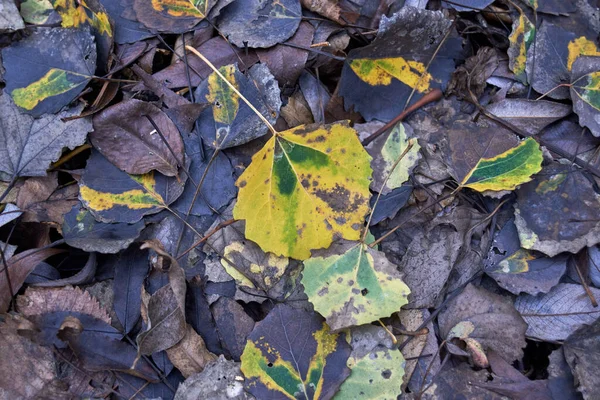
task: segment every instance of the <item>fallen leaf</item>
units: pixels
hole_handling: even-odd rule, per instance
[[[306,8],[311,11],[318,13],[326,18],[336,22],[340,24],[345,24],[340,18],[341,10],[340,6],[337,1],[333,0],[301,0],[301,4]]]
[[[137,21],[124,17],[126,7],[122,5],[120,1],[104,0],[99,0],[105,8],[111,20],[114,20],[114,40],[117,44],[134,43],[153,36],[153,34],[145,28]],[[28,0],[29,2],[38,0]]]
[[[600,311],[593,306],[582,285],[562,283],[554,287],[549,293],[533,296],[524,294],[517,297],[515,307],[528,325],[526,335],[532,339],[547,341],[561,341],[567,339],[571,334],[584,325],[592,325],[600,316]],[[600,298],[600,289],[588,288],[596,299]]]
[[[235,301],[225,297],[221,297],[210,307],[214,318],[217,332],[223,345],[223,349],[226,351],[225,355],[237,361],[242,354],[247,337],[251,333],[255,326],[254,320],[248,316],[241,305]]]
[[[166,350],[167,355],[175,367],[187,378],[194,374],[202,372],[207,364],[216,359],[215,355],[208,351],[202,338],[190,325],[187,325],[186,333],[183,339],[177,344]]]
[[[523,349],[526,344],[525,339],[526,323],[512,304],[511,299],[495,294],[469,284],[460,294],[448,303],[445,310],[441,312],[438,319],[441,337],[448,340],[457,337],[466,342],[470,341],[482,350],[491,349],[499,353],[507,360],[513,361],[519,359],[523,356]],[[477,356],[475,351],[471,350],[470,354]]]
[[[489,47],[483,47],[478,50],[476,55],[467,58],[464,65],[459,66],[453,73],[447,88],[447,94],[455,93],[462,98],[471,99],[471,92],[477,99],[481,96],[487,86],[487,81],[497,68],[499,64],[497,51],[493,48]]]
[[[112,253],[116,253],[126,248],[139,236],[141,231],[145,226],[142,220],[134,224],[118,223],[109,224],[98,222],[90,212],[79,205],[75,205],[70,212],[66,213],[62,227],[63,236],[67,244],[73,247],[79,248],[88,252]]]
[[[223,9],[217,23],[218,28],[228,39],[233,44],[239,47],[266,48],[289,39],[296,31],[300,23],[302,14],[299,0],[248,0],[243,4],[235,1]]]
[[[130,99],[111,106],[93,117],[94,130],[90,135],[90,139],[95,148],[99,151],[113,164],[129,174],[145,174],[155,169],[165,176],[177,176],[178,167],[185,165],[183,140],[177,128],[167,115],[152,104],[133,99]],[[158,129],[154,127],[150,119],[155,123]]]
[[[453,8],[457,10],[457,11],[468,12],[482,11],[487,7],[495,1],[491,0],[456,0],[451,3],[448,3],[448,6]]]
[[[543,100],[511,99],[505,99],[498,102],[490,104],[485,108],[488,112],[520,129],[530,135],[535,135],[548,125],[558,120],[563,118],[571,113],[571,107],[565,104]]]
[[[571,76],[571,85],[570,92],[574,111],[578,114],[580,125],[588,127],[594,136],[600,136],[600,51],[596,57],[578,57],[573,64]]]
[[[21,113],[7,94],[0,95],[0,178],[9,180],[24,176],[46,176],[46,171],[54,161],[58,160],[64,147],[72,149],[80,145],[85,141],[87,134],[92,128],[90,122],[84,118],[63,123],[62,118],[77,115],[83,110],[81,106],[60,113],[56,115],[47,114],[37,119]]]
[[[49,25],[59,25],[62,19],[54,9],[52,3],[48,0],[26,0],[20,4],[20,12],[24,21],[31,24],[40,25],[46,24]]]
[[[388,316],[397,311],[408,302],[409,287],[403,282],[397,268],[386,258],[384,254],[361,243],[350,243],[332,247],[333,255],[331,251],[325,252],[325,257],[313,257],[304,261],[304,269],[302,275],[302,283],[309,300],[317,311],[326,318],[328,324],[332,331],[338,331],[345,328],[369,323]]]
[[[433,400],[449,398],[479,399],[486,400],[504,400],[508,397],[502,395],[496,394],[480,385],[498,377],[492,375],[485,369],[479,370],[475,370],[465,363],[461,363],[453,368],[445,368],[435,376],[432,384],[422,389],[421,399],[426,400]]]
[[[351,329],[349,333],[352,352],[347,361],[347,365],[351,371],[350,376],[343,382],[334,398],[339,400],[350,399],[393,399],[402,394],[401,386],[404,374],[405,361],[401,352],[393,347],[391,338],[383,328],[367,325]]]
[[[521,9],[517,9],[519,12],[519,17],[514,19],[513,18],[512,31],[509,37],[510,46],[507,51],[509,58],[509,69],[514,72],[515,78],[524,84],[528,84],[528,81],[526,69],[527,57],[528,52],[535,40],[536,34],[536,27],[528,18],[525,13],[523,13]]]
[[[533,295],[550,292],[551,288],[558,284],[566,270],[568,257],[564,256],[556,256],[552,258],[544,257],[534,252],[521,248],[517,230],[513,219],[504,225],[495,238],[488,256],[489,266],[485,272],[503,288],[517,295],[523,292]]]
[[[446,85],[454,68],[453,55],[459,45],[450,37],[441,48],[437,57],[433,56],[452,24],[441,12],[417,9],[413,7],[404,7],[390,18],[383,17],[377,37],[371,44],[351,51],[348,55],[342,71],[340,94],[347,109],[354,105],[354,110],[360,112],[366,120],[377,119],[388,122],[403,110],[413,90],[412,102],[416,101],[431,89],[440,88]],[[405,32],[412,32],[409,36]]]
[[[13,32],[25,28],[25,25],[14,2],[10,0],[0,0],[0,7],[3,11],[0,17],[0,32],[4,33],[9,32]]]
[[[373,180],[371,183],[371,189],[384,195],[389,193],[393,190],[399,188],[403,183],[407,181],[412,170],[420,159],[420,147],[415,139],[410,139],[413,135],[412,128],[408,125],[401,123],[397,123],[388,134],[383,135],[376,139],[367,147],[367,151],[373,158],[371,162],[371,166],[373,170]]]
[[[4,206],[3,210],[0,214],[0,227],[1,227],[20,217],[24,213],[16,205],[9,203]]]
[[[309,106],[301,91],[296,91],[293,95],[289,97],[286,105],[281,108],[280,113],[281,116],[285,121],[289,127],[294,127],[306,124],[311,124],[315,122]]]
[[[151,31],[157,31],[165,33],[182,33],[190,30],[201,21],[207,17],[211,9],[215,4],[216,0],[185,0],[181,1],[163,0],[158,0],[151,2],[140,0],[133,0],[133,8],[138,21]]]
[[[184,382],[180,384],[175,395],[174,400],[194,400],[201,399],[224,400],[247,400],[248,396],[244,390],[243,380],[240,369],[239,364],[233,361],[227,360],[221,355],[219,358],[208,364],[202,372],[191,376]]]
[[[569,365],[568,365],[563,352],[564,346],[552,352],[549,356],[548,375],[548,386],[552,394],[553,399],[577,400],[581,400],[581,394],[576,391],[574,384],[575,381]]]
[[[375,202],[377,198],[374,196],[371,200],[372,215],[370,225],[373,226],[387,219],[393,219],[400,209],[405,206],[412,194],[414,186],[406,184],[393,190],[389,193],[380,197],[376,204]]]
[[[114,311],[123,327],[124,333],[130,333],[136,325],[141,315],[140,310],[142,301],[141,298],[144,280],[148,273],[149,265],[147,253],[146,251],[138,249],[137,246],[133,246],[120,254],[115,266],[113,285],[113,293],[114,291],[113,303]]]
[[[301,126],[279,133],[271,138],[263,148],[254,155],[252,162],[235,184],[240,188],[237,202],[233,212],[234,218],[246,220],[246,237],[255,242],[265,251],[298,259],[307,259],[310,255],[310,250],[329,246],[335,233],[349,240],[358,239],[364,218],[368,208],[370,165],[370,158],[361,145],[354,130],[342,123],[321,126]]]
[[[44,28],[34,32],[26,38],[1,51],[5,71],[6,92],[10,94],[15,104],[37,118],[45,113],[53,113],[57,112],[76,98],[83,90],[94,74],[96,67],[96,47],[93,37],[87,29]]]
[[[320,123],[325,123],[325,109],[331,98],[328,90],[324,84],[313,75],[303,70],[298,82],[301,90],[310,108],[314,121]]]
[[[200,132],[207,144],[217,149],[223,149],[240,145],[262,136],[268,132],[268,128],[249,106],[243,101],[239,97],[214,71],[208,78],[199,85],[195,93],[196,102],[207,102],[212,105],[200,114],[199,121]],[[277,86],[272,84],[267,87],[258,85],[248,77],[244,76],[235,65],[227,65],[218,69],[236,89],[263,115],[273,124],[277,118],[279,109],[275,103],[266,101],[270,91],[274,91],[279,98],[279,91]],[[252,68],[263,69],[263,73],[268,73],[267,67],[257,65]],[[278,108],[273,110],[272,105]]]
[[[26,210],[22,220],[24,222],[49,222],[57,225],[62,225],[65,216],[71,209],[71,208],[79,203],[77,199],[78,193],[78,189],[77,185],[73,184],[59,186],[57,172],[50,172],[46,176],[27,179],[19,189],[17,200],[17,204],[21,209]]]
[[[346,364],[351,349],[342,335],[330,333],[328,327],[317,314],[291,308],[283,304],[278,304],[256,327],[250,335],[242,356],[241,369],[246,378],[245,389],[258,398],[295,398],[301,395],[308,399],[331,399],[350,372]]]
[[[521,245],[525,249],[541,251],[551,257],[566,251],[575,253],[584,247],[596,244],[599,240],[600,224],[597,217],[600,206],[600,200],[594,191],[590,182],[581,171],[569,165],[554,163],[546,167],[543,173],[517,191],[517,202],[515,208],[515,221],[519,234]]]
[[[527,5],[538,12],[543,13],[557,15],[568,15],[568,14],[576,11],[577,9],[576,5],[573,3],[564,2],[559,0],[529,0],[524,2]]]
[[[600,324],[598,321],[589,327],[582,327],[569,336],[563,346],[565,358],[570,367],[574,377],[576,388],[583,396],[584,399],[589,400],[594,398],[600,388],[600,382],[598,376],[594,373],[596,366],[600,364],[600,360],[597,349],[599,345],[600,333]]]
[[[156,213],[166,208],[182,194],[184,187],[183,183],[175,178],[166,177],[158,173],[152,172],[142,175],[129,175],[112,165],[103,155],[93,150],[79,183],[80,191],[80,199],[85,207],[92,213],[97,220],[108,223],[117,222],[135,223],[145,215]]]
[[[217,330],[215,321],[210,310],[206,297],[205,288],[200,280],[194,279],[188,286],[186,293],[186,317],[187,321],[202,337],[208,350],[213,353],[219,355],[224,353],[222,348]]]
[[[59,279],[55,281],[46,281],[37,283],[34,285],[41,287],[59,287],[67,285],[79,285],[91,283],[96,273],[97,264],[96,257],[96,253],[90,253],[86,262],[84,266],[75,274],[65,278]]]
[[[7,264],[5,273],[0,274],[0,313],[4,313],[8,310],[11,299],[11,294],[16,294],[29,274],[36,266],[40,262],[54,255],[64,252],[64,250],[57,249],[51,248],[39,249],[35,248],[27,250],[12,256],[10,259],[6,260]],[[10,288],[7,280],[7,276],[10,277]]]

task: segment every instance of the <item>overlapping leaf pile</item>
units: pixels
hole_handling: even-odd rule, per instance
[[[0,387],[8,398],[321,399],[474,398],[593,398],[600,390],[594,344],[598,342],[600,279],[600,160],[600,48],[596,42],[600,24],[586,2],[462,0],[443,2],[292,0],[80,0],[25,0],[16,7],[10,1],[0,0],[0,54],[3,86],[0,101],[0,353]]]

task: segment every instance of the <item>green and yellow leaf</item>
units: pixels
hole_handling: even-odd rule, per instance
[[[351,356],[348,360],[347,364],[351,371],[350,377],[344,381],[339,391],[333,400],[361,399],[368,400],[383,400],[396,399],[402,392],[401,388],[405,371],[405,361],[403,356],[399,350],[391,350],[385,349],[378,351],[370,352],[362,357]]]
[[[96,219],[102,222],[122,222],[133,223],[138,221],[145,215],[159,212],[175,200],[183,192],[183,182],[178,182],[176,178],[170,178],[155,172],[139,175],[130,175],[118,169],[98,152],[94,151],[91,156],[79,184],[80,188],[80,198],[85,207],[93,214]]]
[[[393,58],[370,59],[355,59],[350,61],[350,66],[359,78],[370,85],[375,86],[382,85],[386,86],[391,84],[394,79],[399,81],[421,93],[427,92],[430,87],[430,83],[433,78],[426,70],[426,66],[420,62],[412,60],[406,60],[402,57],[391,57]]]
[[[490,190],[494,191],[513,190],[520,184],[530,181],[533,175],[540,171],[543,158],[542,152],[537,142],[532,138],[527,138],[517,146],[491,158],[481,158],[475,166],[465,177],[461,183],[461,187],[467,187],[480,192]]]
[[[577,82],[573,86],[574,91],[575,91],[580,99],[584,101],[599,112],[600,112],[600,71],[596,71],[588,74],[583,77]]]
[[[207,15],[209,3],[208,0],[152,0],[151,3],[153,8],[158,12],[174,17],[190,17],[202,19]]]
[[[301,126],[279,133],[271,138],[260,151],[253,156],[251,163],[235,184],[239,187],[238,200],[233,212],[233,218],[246,220],[245,234],[247,238],[257,243],[264,251],[303,260],[310,256],[310,250],[329,247],[335,234],[350,240],[359,240],[365,217],[369,210],[370,158],[357,138],[356,131],[343,122],[324,126]]]
[[[41,25],[42,24],[50,24],[53,17],[59,18],[53,7],[51,2],[48,0],[27,0],[21,3],[20,11],[24,21],[31,24]]]
[[[329,326],[335,331],[353,326],[367,324],[380,318],[388,317],[407,303],[410,290],[406,284],[401,280],[401,276],[396,267],[388,261],[384,254],[371,248],[364,244],[358,243],[340,255],[333,255],[325,258],[321,257],[315,257],[304,261],[304,268],[302,278],[302,283],[309,300],[314,306],[315,310],[325,317]]]
[[[508,50],[509,60],[509,67],[514,73],[517,79],[526,84],[527,80],[526,66],[527,60],[527,51],[534,42],[536,30],[534,26],[524,13],[521,12],[519,18],[513,22],[512,32],[509,37],[510,46]]]
[[[330,399],[349,373],[346,363],[350,349],[343,336],[330,333],[328,327],[316,313],[311,313],[279,303],[255,328],[248,338],[241,360],[241,370],[246,379],[246,390],[259,399],[267,398],[294,399]]]
[[[99,4],[92,6],[88,5],[85,0],[53,0],[53,6],[62,19],[61,25],[66,28],[77,28],[86,25],[90,26],[101,35],[113,36],[113,32],[108,15]]]

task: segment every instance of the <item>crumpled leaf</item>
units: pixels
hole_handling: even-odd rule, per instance
[[[39,249],[33,248],[14,255],[6,261],[8,265],[2,267],[7,269],[7,273],[0,274],[0,313],[5,313],[8,309],[11,299],[11,293],[16,294],[29,274],[36,266],[40,262],[54,255],[64,252],[64,250],[51,248]],[[7,279],[7,274],[10,278],[10,288]]]
[[[368,153],[373,157],[371,164],[373,171],[373,180],[371,184],[371,189],[384,195],[399,187],[407,181],[412,170],[420,158],[420,147],[415,139],[410,139],[413,135],[411,127],[407,124],[397,123],[388,134],[381,136],[373,141],[367,148]],[[403,155],[402,159],[398,162],[400,155]],[[410,150],[405,150],[412,144]]]
[[[342,384],[334,399],[344,400],[349,399],[367,399],[371,400],[380,399],[394,399],[402,393],[401,387],[404,374],[405,359],[398,349],[393,346],[390,336],[383,328],[370,325],[354,328],[349,331],[352,352],[346,363],[351,370],[351,374]]]
[[[22,222],[46,222],[57,227],[63,224],[65,215],[76,205],[79,204],[78,197],[79,189],[75,182],[64,185],[59,185],[57,172],[49,172],[46,176],[40,177],[35,177],[27,179],[19,189],[16,203],[21,209],[26,210],[22,218]]]
[[[55,113],[76,98],[83,90],[94,74],[96,67],[96,47],[93,37],[87,29],[44,28],[34,31],[31,35],[7,48],[2,49],[1,53],[5,70],[6,91],[13,99],[15,104],[34,116],[38,117],[45,113]]]
[[[559,282],[566,270],[568,257],[564,256],[556,256],[552,258],[544,257],[538,253],[527,250],[521,248],[517,229],[512,218],[504,225],[495,238],[488,256],[486,273],[503,288],[517,295],[523,292],[533,295],[540,293],[546,293]]]
[[[250,108],[214,71],[197,88],[195,94],[195,100],[202,103],[207,102],[212,105],[202,112],[198,121],[201,134],[205,139],[206,143],[215,148],[220,149],[241,145],[266,134],[269,130],[262,121]],[[277,105],[267,101],[268,97],[267,91],[274,90],[279,98],[279,91],[277,86],[272,84],[267,87],[258,85],[240,72],[236,65],[230,64],[218,69],[236,89],[263,115],[272,123],[276,121],[279,109],[272,109]],[[262,72],[270,74],[265,66],[261,66]]]
[[[168,33],[182,33],[192,29],[196,25],[206,17],[217,0],[184,0],[180,1],[172,0],[157,0],[150,2],[142,0],[133,0],[133,7],[137,20],[150,30]]]
[[[571,85],[570,92],[574,111],[578,114],[580,125],[588,127],[594,136],[600,137],[600,53],[595,57],[578,57],[573,64],[571,78]]]
[[[571,107],[566,104],[543,100],[511,99],[506,99],[491,104],[486,107],[487,111],[496,116],[520,129],[530,135],[535,135],[548,125],[558,120],[563,118],[571,113]]]
[[[54,280],[49,280],[41,282],[35,283],[35,286],[44,287],[58,287],[68,285],[79,285],[91,283],[96,273],[97,264],[96,257],[96,253],[90,253],[86,262],[82,268],[75,274],[61,279]]]
[[[289,39],[295,32],[300,22],[302,14],[299,0],[247,0],[243,2],[235,1],[222,10],[217,27],[228,39],[233,44],[239,47],[266,48]]]
[[[21,113],[7,94],[2,94],[0,98],[0,179],[7,180],[24,176],[46,176],[46,171],[52,162],[58,160],[64,147],[72,149],[80,145],[85,141],[87,134],[92,128],[91,123],[84,118],[63,122],[62,118],[78,115],[84,107],[80,106],[54,115],[48,114],[38,119],[34,119],[30,116]]]
[[[451,21],[443,16],[441,12],[418,9],[411,7],[404,7],[389,19],[383,16],[377,37],[370,45],[353,50],[349,53],[343,68],[339,91],[347,110],[353,105],[355,110],[361,113],[366,120],[378,119],[382,121],[389,121],[403,110],[412,91],[415,90],[412,103],[434,88],[440,88],[446,85],[454,68],[453,56],[460,46],[453,38],[448,38],[437,56],[432,57],[451,25]]]
[[[116,104],[95,115],[93,119],[94,130],[90,135],[90,139],[95,148],[99,151],[113,164],[122,170],[130,174],[143,174],[156,170],[167,176],[177,176],[178,167],[185,165],[184,150],[184,144],[178,129],[168,116],[157,107],[149,103],[133,99],[129,99]],[[148,117],[159,127],[160,135],[154,127]]]
[[[225,359],[222,355],[219,358],[208,364],[202,372],[191,376],[184,382],[180,384],[175,395],[174,400],[194,400],[201,399],[224,400],[245,400],[249,397],[243,389],[244,387],[241,373],[239,363]]]
[[[155,172],[150,172],[143,175],[129,175],[116,167],[97,151],[92,151],[79,184],[80,190],[80,199],[85,207],[92,213],[97,220],[108,223],[117,222],[135,223],[141,219],[144,215],[156,213],[167,207],[180,196],[184,188],[183,182],[175,178],[170,178]]]
[[[354,130],[343,123],[322,126],[301,126],[279,133],[271,138],[260,151],[253,156],[252,162],[240,177],[236,184],[240,189],[233,213],[234,219],[246,219],[245,236],[256,243],[265,251],[303,260],[310,256],[310,250],[329,246],[335,233],[349,240],[358,240],[368,205],[369,194],[370,158],[360,143]]]
[[[550,341],[558,341],[567,339],[571,334],[584,325],[592,325],[600,316],[600,310],[593,306],[583,287],[578,284],[561,283],[556,286],[548,293],[536,296],[526,295],[520,295],[515,302],[515,307],[528,325],[526,335],[537,340]],[[589,288],[596,299],[600,298],[600,289]]]
[[[349,242],[331,248],[333,256],[331,251],[325,252],[325,257],[313,257],[304,261],[304,269],[302,275],[302,283],[309,300],[317,311],[326,318],[328,324],[332,331],[337,331],[348,327],[366,324],[381,318],[390,316],[408,302],[409,287],[402,281],[396,267],[386,258],[384,254],[361,243],[353,243]]]
[[[575,332],[565,341],[563,349],[564,349],[565,358],[573,373],[577,390],[582,394],[584,399],[589,400],[593,399],[597,394],[600,389],[600,381],[598,376],[595,372],[600,362],[600,357],[597,351],[600,345],[600,322],[595,322],[591,327],[586,326],[579,329]]]
[[[140,234],[141,230],[145,227],[144,221],[139,221],[134,224],[118,223],[106,224],[108,223],[97,222],[93,215],[87,210],[76,204],[69,213],[65,215],[62,227],[63,236],[67,244],[73,247],[79,248],[88,252],[112,253],[116,253],[123,249],[127,248]]]
[[[595,192],[590,182],[578,168],[569,165],[554,163],[546,167],[543,173],[517,191],[517,202],[515,206],[515,221],[519,234],[521,246],[526,249],[540,251],[552,257],[564,251],[576,253],[585,246],[591,246],[599,242],[600,223],[597,218],[600,207],[600,198]]]
[[[525,345],[525,332],[527,328],[527,324],[515,309],[510,299],[487,291],[469,284],[459,295],[450,301],[445,309],[438,318],[441,337],[448,340],[458,337],[467,343],[470,354],[477,358],[486,354],[477,354],[476,347],[483,351],[489,348],[499,353],[507,360],[521,359]]]
[[[216,356],[207,350],[204,341],[200,335],[188,324],[184,338],[177,344],[166,350],[169,359],[173,364],[182,374],[186,378],[196,373],[202,372],[207,364],[216,359]]]
[[[346,364],[351,349],[341,334],[331,334],[328,327],[317,314],[295,309],[283,304],[278,304],[255,328],[250,335],[242,356],[241,369],[246,378],[245,389],[258,398],[296,398],[301,395],[308,399],[331,399],[350,372]]]

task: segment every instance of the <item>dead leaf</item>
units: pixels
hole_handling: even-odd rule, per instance
[[[591,327],[583,327],[571,334],[564,344],[564,352],[565,358],[573,373],[576,389],[582,394],[584,399],[591,400],[599,393],[600,387],[600,380],[596,372],[597,366],[600,365],[600,357],[597,351],[600,345],[600,322],[596,321]]]
[[[451,80],[448,84],[447,93],[456,95],[466,99],[471,99],[471,91],[476,100],[482,95],[487,85],[487,81],[494,72],[498,66],[498,56],[496,50],[490,47],[481,47],[478,51],[476,55],[470,57],[466,60],[464,65],[460,66],[453,72]]]
[[[490,104],[486,108],[487,111],[518,128],[530,135],[535,135],[548,125],[570,114],[572,110],[570,105],[544,100],[510,99],[505,99],[499,102]]]
[[[173,364],[182,374],[186,379],[194,374],[202,372],[207,364],[216,359],[215,355],[206,349],[204,341],[188,323],[185,337],[178,343],[165,351]]]
[[[246,314],[242,306],[235,301],[226,297],[222,297],[211,306],[211,311],[213,314],[218,332],[227,355],[234,360],[239,360],[245,346],[247,337],[253,329],[255,324],[253,320]]]
[[[314,123],[315,122],[309,106],[301,91],[298,91],[288,98],[288,103],[281,108],[281,116],[287,123],[288,127],[292,128],[301,125]]]

